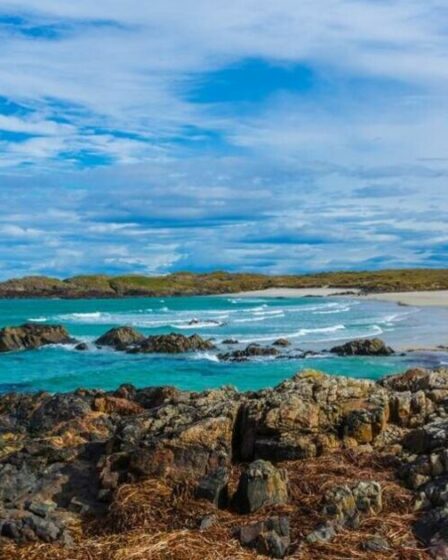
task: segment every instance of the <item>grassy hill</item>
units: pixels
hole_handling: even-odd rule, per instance
[[[0,282],[0,297],[60,297],[64,298],[93,297],[158,296],[204,294],[219,294],[264,289],[272,287],[304,288],[317,287],[331,287],[343,290],[356,288],[371,292],[386,292],[448,289],[448,269],[406,269],[394,270],[355,272],[331,272],[309,275],[290,275],[270,276],[258,274],[230,273],[220,271],[206,274],[197,274],[186,272],[180,272],[164,276],[153,276],[131,275],[123,276],[89,275],[77,276],[63,280],[48,277],[32,276]]]

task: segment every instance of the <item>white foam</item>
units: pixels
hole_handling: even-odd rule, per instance
[[[218,355],[213,354],[209,352],[200,352],[198,353],[192,354],[192,358],[195,360],[205,360],[217,363],[221,362],[217,356]]]
[[[46,322],[48,320],[47,317],[37,317],[35,318],[30,318],[29,321],[32,322]]]

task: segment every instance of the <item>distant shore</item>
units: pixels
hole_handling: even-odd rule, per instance
[[[334,297],[343,295],[365,299],[394,302],[398,304],[423,307],[431,306],[440,307],[448,307],[448,290],[428,291],[393,292],[375,293],[364,295],[358,290],[344,290],[332,288],[270,288],[265,290],[250,291],[228,294],[228,296],[241,298],[254,297],[276,298],[301,297]]]

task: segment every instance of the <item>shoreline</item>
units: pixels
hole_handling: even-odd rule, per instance
[[[228,294],[222,294],[226,297],[248,298],[253,297],[278,298],[322,297],[349,297],[380,301],[386,301],[406,306],[427,307],[448,307],[448,290],[424,291],[394,292],[385,292],[366,294],[361,294],[359,289],[346,290],[333,288],[269,288],[265,290],[250,291]]]

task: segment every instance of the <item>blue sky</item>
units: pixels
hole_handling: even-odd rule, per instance
[[[286,273],[327,270],[417,266],[448,267],[448,9],[442,0],[276,0],[171,0],[144,2],[140,0],[2,0],[0,10],[0,278],[29,274],[67,275],[94,272],[158,274],[187,269],[198,271],[220,269]]]

